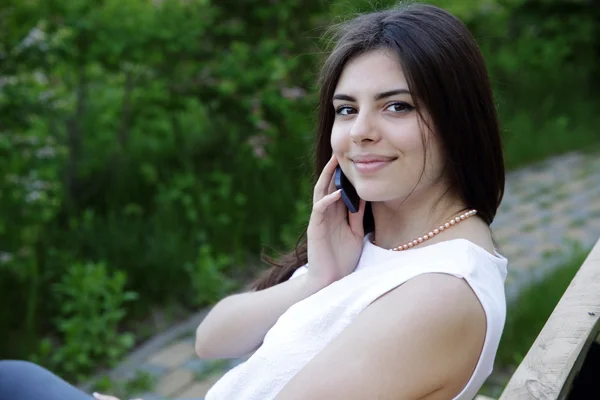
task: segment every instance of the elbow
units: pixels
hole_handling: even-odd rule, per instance
[[[195,352],[197,356],[201,359],[212,359],[215,357],[209,353],[209,346],[207,346],[201,335],[199,327],[196,331],[196,335],[194,347]]]
[[[210,311],[204,318],[200,323],[196,329],[195,334],[194,350],[197,356],[201,359],[212,359],[217,358],[210,352],[211,346],[214,350],[215,345],[214,340],[214,334],[211,334],[211,323],[207,324],[207,319],[211,319],[211,316],[220,302],[210,310]]]
[[[201,344],[199,341],[197,336],[196,335],[195,347],[194,345],[195,354],[201,359],[206,359],[206,357],[203,346]]]
[[[215,359],[214,355],[211,355],[207,348],[201,344],[196,339],[195,348],[195,352],[198,357],[198,358],[207,360],[214,359]]]

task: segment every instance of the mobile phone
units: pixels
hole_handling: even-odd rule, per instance
[[[341,194],[344,203],[351,213],[355,213],[359,211],[360,198],[357,193],[356,190],[351,183],[344,174],[340,166],[338,165],[335,171],[334,181],[337,189],[342,189]]]

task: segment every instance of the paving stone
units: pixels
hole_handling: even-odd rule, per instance
[[[587,191],[592,199],[597,202],[598,201],[600,201],[600,170],[598,176],[590,177],[588,180],[588,185],[589,187]]]
[[[187,343],[193,347],[194,345],[195,347],[195,341],[196,337],[195,336],[195,332],[192,332],[190,335],[181,339],[180,342],[185,343]]]
[[[515,212],[512,217],[513,224],[515,221],[519,221],[531,215],[537,215],[539,211],[539,206],[533,202],[528,202],[530,203],[525,203],[519,206],[519,208],[515,210]]]
[[[596,157],[596,159],[591,161],[589,161],[588,168],[593,171],[597,171],[600,170],[600,157]]]
[[[519,197],[515,191],[508,188],[510,187],[506,186],[505,185],[505,189],[502,201],[499,208],[499,212],[503,211],[507,211],[511,209],[513,207],[518,205],[519,201]]]
[[[192,371],[183,369],[176,369],[161,378],[157,383],[155,390],[158,394],[162,396],[169,397],[185,389],[193,382],[194,378],[194,374]]]
[[[500,253],[510,260],[512,258],[516,256],[520,253],[522,252],[523,247],[518,245],[518,243],[510,242],[503,244],[500,245]]]
[[[514,225],[514,222],[511,222],[511,215],[509,214],[504,214],[501,213],[497,214],[493,222],[492,223],[491,228],[495,231],[499,229],[503,229],[507,227],[508,226]]]
[[[136,398],[140,398],[144,400],[167,400],[165,398],[154,393],[149,392],[147,393],[143,393],[139,395],[135,395],[134,399]]]
[[[219,374],[214,374],[209,376],[200,382],[195,383],[193,384],[183,392],[177,394],[177,399],[195,399],[205,397],[208,390],[225,374],[221,373]]]
[[[575,180],[568,183],[567,186],[569,192],[572,195],[579,193],[585,192],[588,188],[588,187],[585,181],[581,180]]]
[[[588,233],[593,237],[597,237],[600,236],[600,216],[597,216],[599,217],[589,219],[586,223],[585,228],[588,229]]]
[[[545,213],[541,213],[535,214],[528,215],[523,218],[519,221],[518,225],[515,224],[514,230],[518,231],[520,235],[521,234],[530,234],[536,231],[542,230],[542,220],[543,216],[548,215]]]
[[[516,260],[515,260],[514,266],[524,271],[532,271],[537,268],[539,268],[544,261],[536,255],[530,254],[532,255],[522,257]]]
[[[548,240],[544,240],[537,245],[533,250],[531,251],[537,255],[535,256],[540,262],[544,262],[548,258],[560,251],[558,246]]]
[[[156,354],[149,358],[148,362],[154,365],[170,368],[174,368],[182,364],[191,358],[196,357],[193,345],[187,342],[179,341],[165,348]]]
[[[565,237],[569,240],[575,241],[585,248],[590,247],[594,240],[594,239],[587,230],[583,227],[577,227],[579,228],[574,228],[567,231]]]
[[[554,215],[566,214],[570,212],[573,208],[574,207],[573,203],[569,197],[560,200],[556,200],[552,205],[551,209]]]
[[[521,232],[513,236],[512,241],[516,243],[520,248],[527,250],[528,253],[531,253],[531,249],[538,245],[543,239],[541,230],[535,230],[528,232]]]
[[[205,360],[197,358],[189,360],[188,361],[183,364],[182,363],[182,368],[186,368],[196,372],[202,372],[204,371],[209,367],[209,363]]]
[[[245,362],[250,357],[243,357],[245,358],[240,358],[231,360],[230,364],[230,368],[232,368],[232,369],[241,364]]]
[[[494,235],[500,246],[504,246],[510,243],[515,235],[520,234],[520,227],[515,225],[509,226],[504,228],[498,229],[493,229]]]
[[[600,212],[600,196],[598,197],[593,199],[590,206],[589,211],[592,213]],[[600,187],[600,182],[599,185]]]
[[[560,213],[555,216],[555,217],[551,222],[549,229],[553,229],[557,232],[563,232],[567,230],[569,225],[570,224],[572,220],[569,215],[569,213]]]
[[[143,372],[148,373],[155,378],[158,378],[166,373],[168,370],[167,368],[155,365],[147,364],[142,364],[133,368],[129,369],[124,372],[120,373],[118,378],[121,380],[127,381],[135,379],[139,372]]]

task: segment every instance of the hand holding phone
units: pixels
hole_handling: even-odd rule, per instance
[[[336,189],[342,189],[341,194],[344,203],[350,212],[354,213],[358,212],[359,208],[360,198],[357,193],[356,190],[351,183],[344,174],[340,166],[338,165],[335,171],[335,176],[334,178]]]
[[[349,274],[356,268],[362,252],[364,241],[364,221],[365,201],[359,198],[355,190],[339,168],[337,159],[333,154],[320,174],[315,186],[313,194],[313,206],[307,230],[307,259],[309,267],[305,278],[311,285],[316,284],[321,288]],[[341,188],[334,191],[334,186]]]

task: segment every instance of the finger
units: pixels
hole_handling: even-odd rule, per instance
[[[341,189],[330,194],[325,196],[320,200],[314,204],[312,213],[311,214],[311,219],[318,223],[322,222],[324,212],[330,205],[334,203],[341,198]]]
[[[325,194],[333,193],[337,189],[335,185],[335,168],[333,174],[332,172],[331,178],[329,181],[329,186],[328,184],[327,190]]]
[[[362,238],[364,235],[364,226],[363,222],[366,205],[366,201],[360,198],[359,206],[359,210],[355,213],[351,213],[348,209],[348,216],[350,228],[352,232],[356,235],[360,236]]]
[[[335,169],[338,164],[337,158],[333,154],[331,158],[328,162],[323,169],[315,185],[313,199],[313,205],[329,193],[328,190],[330,184],[334,176]]]

